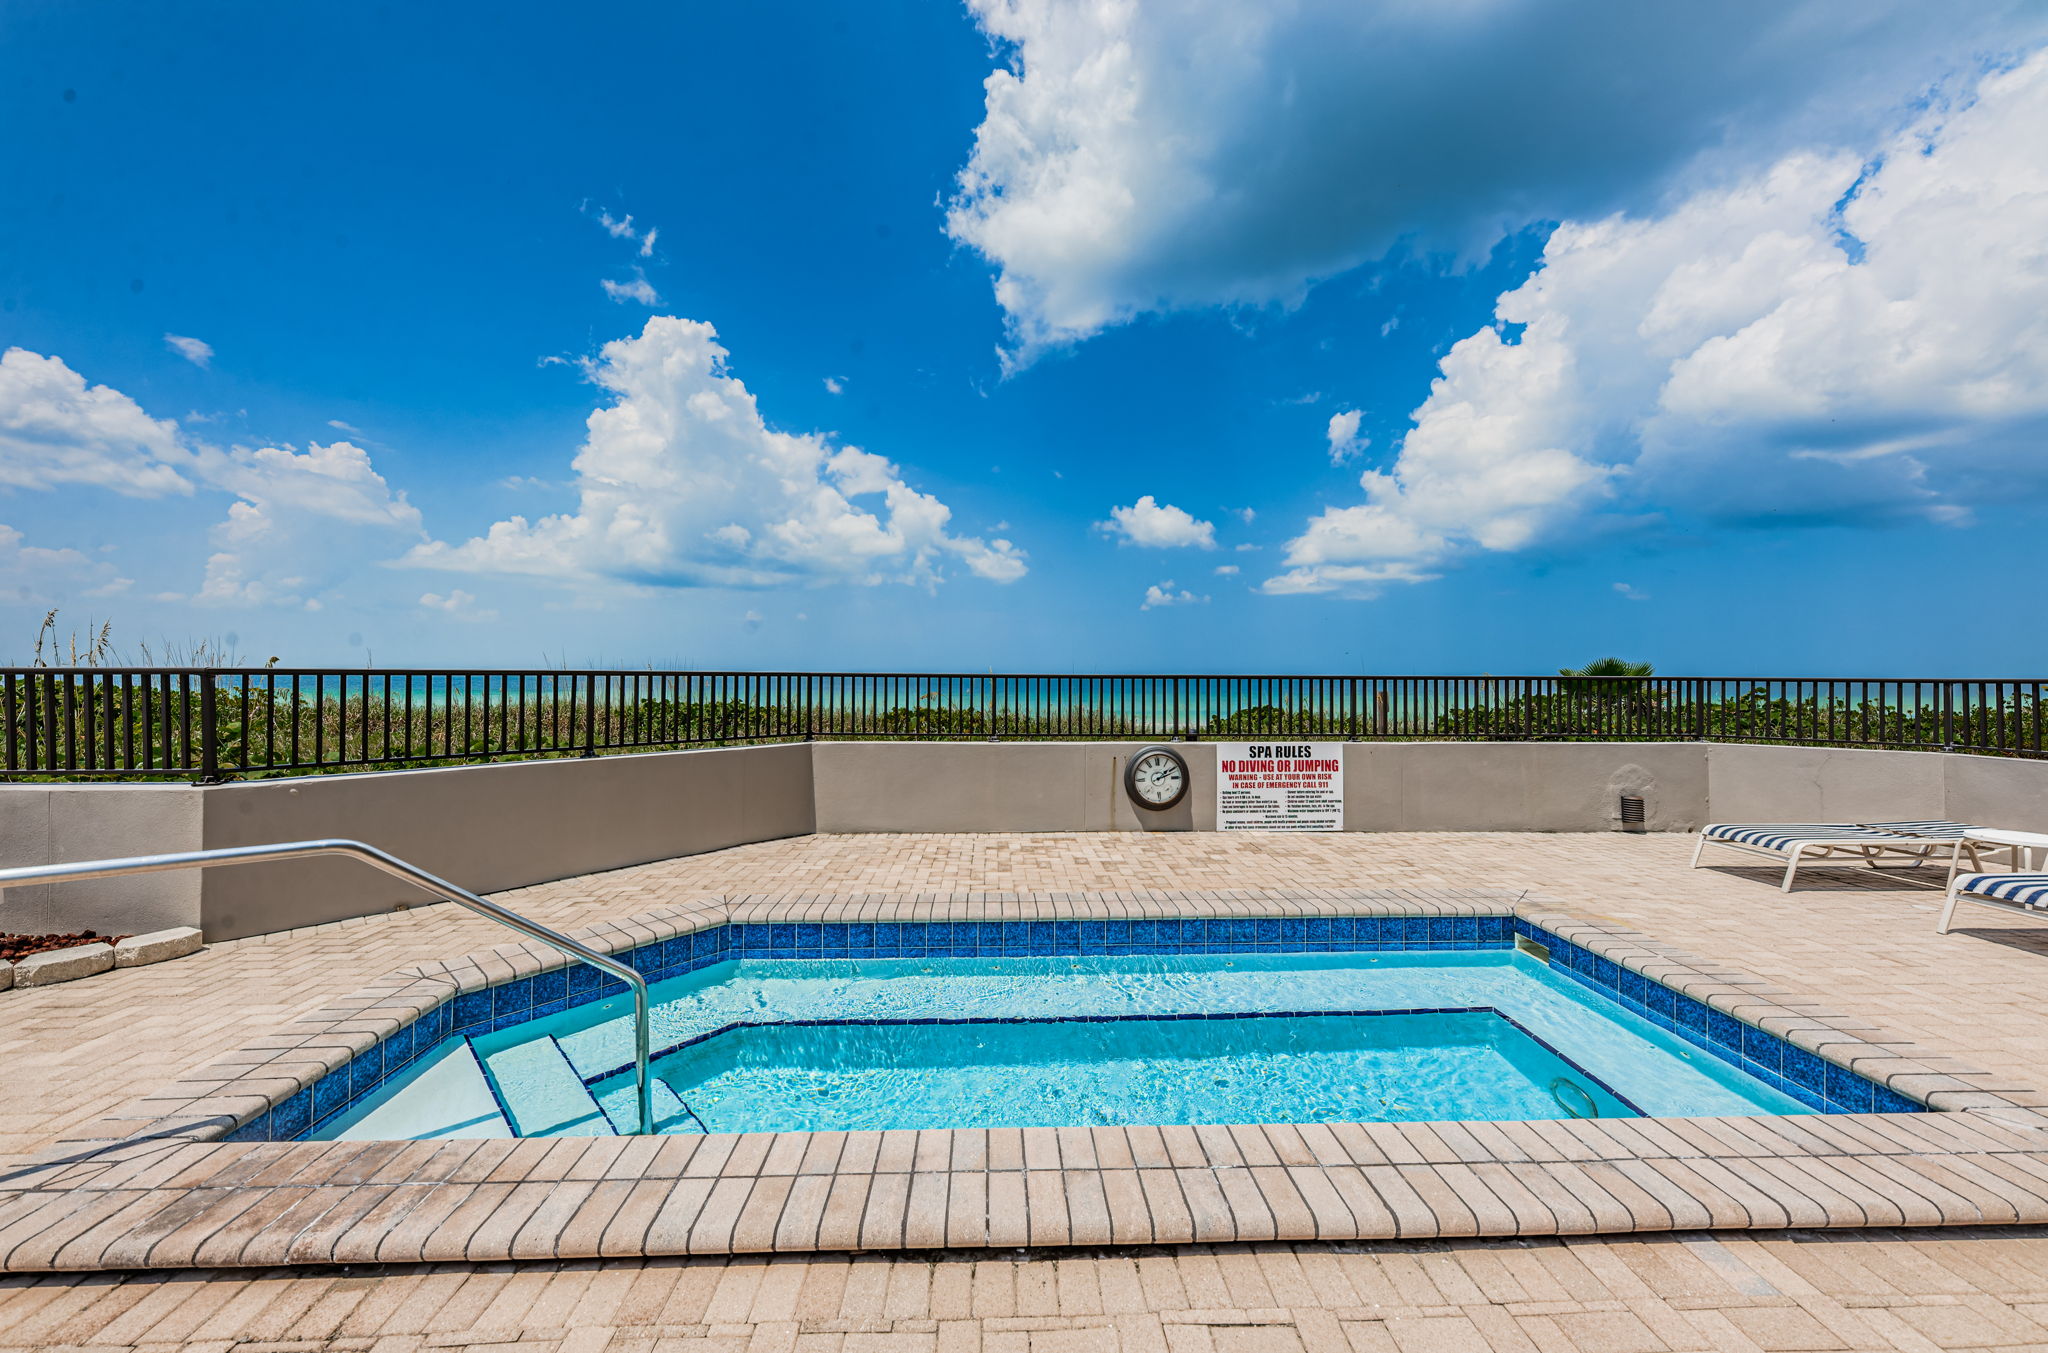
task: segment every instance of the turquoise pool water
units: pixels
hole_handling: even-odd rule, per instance
[[[720,1034],[657,1061],[656,1074],[709,1126],[748,1124],[750,1130],[852,1130],[880,1128],[1544,1118],[1575,1114],[1631,1117],[1633,1110],[1590,1077],[1493,1011],[1443,1013],[912,1025],[757,1026]],[[633,1112],[633,1078],[623,1075],[595,1088],[605,1110],[624,1119]]]
[[[1807,1107],[1514,950],[1412,952],[729,961],[654,986],[658,1126],[670,1132],[1222,1122],[1526,1119],[1621,1115],[1698,1116],[1807,1113]],[[322,1131],[326,1138],[605,1134],[632,1125],[631,1027],[624,1000],[615,998],[444,1045],[412,1072]]]

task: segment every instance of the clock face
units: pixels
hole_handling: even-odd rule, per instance
[[[1154,747],[1141,750],[1127,764],[1125,778],[1128,794],[1138,806],[1154,810],[1170,808],[1181,800],[1188,788],[1187,766],[1178,753],[1166,748]]]

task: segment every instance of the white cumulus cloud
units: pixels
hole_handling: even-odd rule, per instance
[[[324,445],[311,443],[302,454],[288,447],[240,448],[200,453],[205,477],[212,485],[235,494],[251,505],[267,511],[292,510],[337,521],[419,531],[422,516],[401,491],[395,492],[375,468],[367,451],[344,440]]]
[[[76,549],[28,545],[21,530],[0,523],[0,600],[24,604],[51,604],[80,596],[103,597],[118,595],[130,589],[134,583],[109,562],[95,559]]]
[[[652,256],[659,232],[657,228],[649,227],[643,231],[635,228],[633,215],[614,218],[608,210],[599,210],[596,222],[614,239],[620,239],[639,244],[638,255],[642,258]],[[587,202],[583,209],[588,214]]]
[[[201,605],[319,607],[321,593],[338,585],[367,549],[392,549],[422,536],[421,514],[375,470],[366,451],[345,441],[311,445],[302,453],[287,447],[204,449],[199,455],[210,485],[236,494],[225,519],[209,534],[214,551],[208,558],[204,579],[193,600]]]
[[[197,338],[166,333],[163,339],[168,348],[184,359],[203,369],[209,368],[215,350],[207,343]]]
[[[630,280],[622,282],[611,279],[601,279],[601,287],[616,304],[631,301],[650,307],[660,305],[660,295],[644,276],[636,276]]]
[[[419,597],[419,606],[437,612],[451,619],[480,623],[496,620],[499,613],[494,609],[476,607],[477,597],[462,588],[453,588],[446,594],[428,592]]]
[[[1759,164],[1795,147],[1867,136],[1897,104],[1978,56],[2041,34],[2043,13],[2023,0],[1866,0],[1731,0],[1717,5],[1645,5],[1636,0],[1479,0],[1364,4],[1351,0],[968,0],[1003,61],[984,81],[984,115],[948,214],[949,233],[990,260],[1016,359],[1152,310],[1296,300],[1306,286],[1406,244],[1477,257],[1507,229],[1648,206],[1704,156],[1722,168]]]
[[[193,491],[186,473],[193,461],[175,421],[150,418],[131,398],[105,385],[92,386],[58,358],[11,347],[0,355],[0,487],[47,489],[69,484],[90,485],[141,498]]]
[[[1205,595],[1197,595],[1184,588],[1177,588],[1174,581],[1168,580],[1161,583],[1148,586],[1139,609],[1146,610],[1171,606],[1207,603],[1211,599]]]
[[[305,595],[308,578],[290,569],[253,572],[245,547],[265,542],[260,523],[237,522],[242,504],[232,508],[229,522],[217,530],[215,535],[232,540],[239,548],[216,551],[207,558],[201,587],[188,599],[196,605],[238,608],[289,607],[319,610],[318,599]],[[181,599],[174,594],[165,594],[161,600]]]
[[[1498,323],[1454,344],[1390,471],[1362,475],[1365,503],[1325,509],[1288,545],[1288,569],[1265,590],[1367,593],[1382,582],[1419,580],[1461,550],[1518,550],[1593,512],[1640,514],[1675,509],[1717,518],[1868,520],[1903,514],[1960,521],[1971,507],[2045,478],[2038,450],[2048,429],[2048,157],[2048,54],[2041,54],[1932,110],[1867,155],[1792,153],[1757,173],[1682,199],[1658,214],[1564,223],[1550,237],[1538,272],[1497,302]]]
[[[213,550],[193,600],[222,605],[305,605],[317,601],[313,589],[330,585],[358,561],[366,530],[406,543],[422,535],[420,513],[373,468],[368,453],[347,441],[310,445],[302,452],[289,447],[221,447],[193,440],[172,420],[153,419],[125,394],[103,385],[92,386],[60,359],[16,348],[0,356],[0,487],[42,489],[87,485],[142,498],[217,492],[233,496],[224,517],[209,533]],[[40,554],[22,556],[46,575],[53,562]],[[109,582],[95,570],[96,587]]]
[[[1356,457],[1370,446],[1370,439],[1358,436],[1363,412],[1356,410],[1346,410],[1332,415],[1328,423],[1326,434],[1331,465],[1340,465]]]
[[[605,577],[652,584],[763,586],[795,581],[937,582],[953,564],[991,581],[1012,582],[1027,572],[1023,554],[1010,541],[952,534],[950,507],[907,484],[893,461],[817,434],[787,434],[766,424],[749,389],[729,371],[712,325],[680,318],[654,316],[639,335],[609,342],[584,370],[611,401],[588,416],[586,441],[575,459],[579,510],[530,521],[522,515],[497,522],[482,536],[457,544],[435,541],[412,550],[408,562],[437,568],[575,578]]]
[[[1096,528],[1121,538],[1120,542],[1148,548],[1215,548],[1214,523],[1198,519],[1179,507],[1159,503],[1148,493],[1129,506],[1111,507],[1108,521],[1098,523]]]

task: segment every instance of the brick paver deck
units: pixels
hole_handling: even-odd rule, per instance
[[[1613,1348],[2048,1347],[2038,1316],[2048,1307],[2048,1240],[2018,1227],[1998,1233],[1836,1233],[1834,1243],[1732,1236],[1394,1248],[1291,1246],[1157,1249],[1133,1255],[930,1256],[524,1265],[514,1272],[411,1269],[364,1277],[189,1273],[167,1277],[10,1279],[0,1290],[0,1347],[312,1340],[337,1347],[502,1343],[596,1349],[615,1337],[685,1347],[1106,1347]],[[1688,841],[1674,838],[1389,835],[1353,837],[1088,836],[815,838],[753,847],[522,891],[513,904],[568,928],[716,894],[787,890],[905,892],[1416,886],[1538,888],[1578,916],[1610,920],[1742,968],[1989,1071],[2018,1090],[2043,1083],[2048,1025],[2038,1002],[2048,931],[1981,912],[1946,941],[1932,935],[1933,880],[1823,870],[1789,899],[1769,885],[1769,870],[1684,870]],[[485,947],[500,938],[486,925],[442,907],[219,947],[198,958],[0,998],[0,1140],[11,1157],[46,1148],[137,1094],[404,964]],[[978,1308],[983,1281],[1011,1295]]]

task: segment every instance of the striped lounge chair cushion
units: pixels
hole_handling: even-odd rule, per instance
[[[2048,906],[2048,873],[2018,873],[1996,874],[1983,873],[1962,875],[1954,881],[1957,893],[1968,893],[2037,908]]]
[[[1896,833],[1865,826],[1838,823],[1820,824],[1777,823],[1773,824],[1711,824],[1703,828],[1703,834],[1711,839],[1771,851],[1786,851],[1793,843],[1813,841],[1834,841],[1883,843],[1900,839]]]

